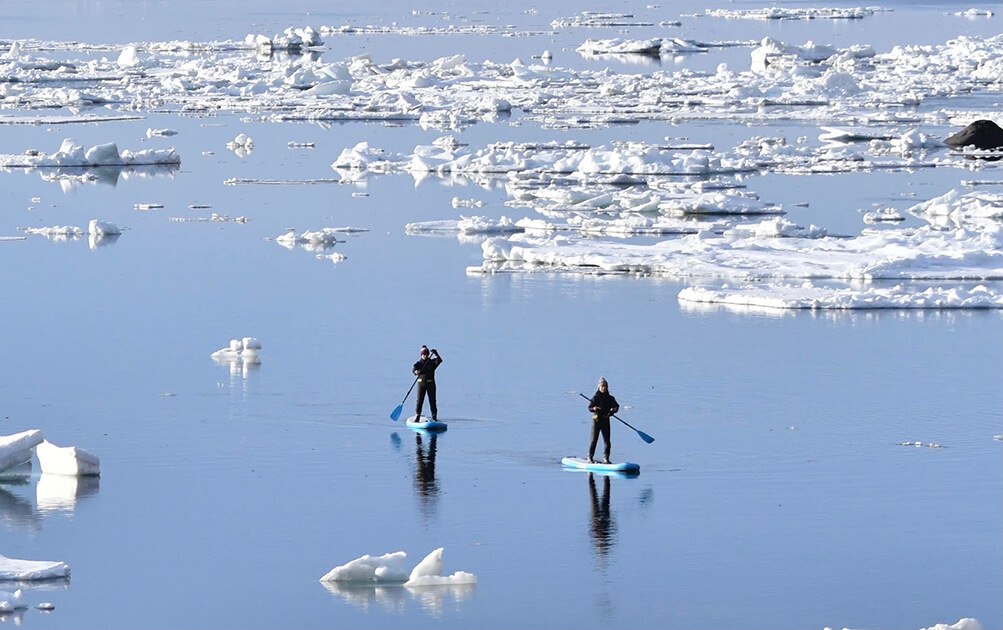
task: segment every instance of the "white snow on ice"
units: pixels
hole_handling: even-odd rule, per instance
[[[476,583],[476,576],[468,572],[458,571],[448,576],[442,576],[442,560],[443,548],[437,548],[430,553],[409,572],[405,568],[407,553],[402,551],[376,556],[365,555],[333,569],[319,579],[323,582],[339,582],[381,584],[398,584],[406,586],[439,586]]]
[[[27,581],[69,577],[70,568],[63,562],[22,560],[10,558],[0,555],[0,580]]]

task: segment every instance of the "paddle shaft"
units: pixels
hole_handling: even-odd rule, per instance
[[[614,418],[615,418],[639,434],[643,438],[647,437],[650,438],[650,436],[637,429],[631,425],[614,414],[609,414]],[[579,391],[579,395],[587,400],[592,400],[580,392]]]

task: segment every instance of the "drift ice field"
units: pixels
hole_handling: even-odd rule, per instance
[[[1003,13],[997,3],[639,3],[452,3],[82,2],[0,3],[0,325],[0,624],[30,628],[812,628],[980,630],[1003,627],[1003,476],[1003,143],[992,140],[1003,119]],[[629,474],[562,467],[562,458],[587,458],[592,419],[585,401],[602,375],[621,407],[612,425],[612,460],[640,466]],[[435,372],[441,432],[408,428],[415,404],[413,364],[423,343],[447,357]],[[978,120],[979,143],[957,141]]]

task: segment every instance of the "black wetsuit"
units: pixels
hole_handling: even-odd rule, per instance
[[[435,370],[442,363],[442,359],[437,353],[433,356],[431,356],[426,360],[416,362],[413,367],[413,372],[416,372],[418,385],[417,393],[416,412],[417,417],[421,416],[424,400],[427,392],[433,421],[437,419],[436,387],[434,377]]]
[[[610,429],[610,417],[619,411],[619,407],[615,398],[607,392],[597,391],[589,403],[589,410],[593,412],[593,421],[588,458],[593,459],[600,432],[604,441],[604,462],[609,460],[611,450]]]

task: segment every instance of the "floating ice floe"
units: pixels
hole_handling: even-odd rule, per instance
[[[608,147],[590,147],[571,142],[562,145],[555,143],[508,143],[493,143],[484,149],[472,151],[465,147],[450,146],[443,143],[417,146],[410,156],[393,155],[370,147],[367,143],[360,143],[351,149],[346,149],[331,166],[337,170],[367,170],[377,172],[407,171],[418,174],[482,174],[517,175],[563,174],[583,180],[606,180],[617,183],[642,182],[649,176],[672,176],[728,174],[756,171],[757,167],[753,162],[740,158],[731,158],[701,150],[694,150],[680,154],[674,150],[663,150],[658,145],[632,142],[620,142]]]
[[[899,284],[891,287],[847,288],[833,288],[818,286],[809,282],[799,285],[780,283],[765,283],[761,286],[749,285],[716,289],[696,286],[682,289],[678,295],[680,302],[711,303],[729,306],[781,309],[842,310],[864,309],[1003,309],[1003,293],[980,284],[969,289],[957,287],[947,288],[931,287],[924,289]]]
[[[247,363],[259,363],[258,353],[262,346],[259,340],[253,337],[245,337],[241,339],[231,339],[229,345],[216,351],[211,354],[211,358],[221,361],[243,361]]]
[[[288,228],[287,232],[273,239],[277,243],[288,249],[293,250],[298,244],[307,251],[322,252],[343,241],[338,240],[339,236],[369,232],[367,228],[347,226],[332,228],[324,228],[314,231],[308,230],[297,234],[294,228]],[[345,259],[345,256],[340,256],[336,261]]]
[[[877,12],[886,10],[879,7],[868,7],[842,8],[828,7],[806,8],[783,8],[774,6],[769,8],[745,10],[707,9],[702,15],[731,19],[768,20],[800,20],[823,19],[859,19],[870,16]]]
[[[227,148],[233,151],[239,157],[245,157],[253,152],[254,143],[252,139],[244,133],[240,133],[233,140],[227,143]]]
[[[260,53],[269,54],[273,51],[280,50],[298,52],[305,48],[322,46],[323,42],[319,32],[308,26],[303,28],[290,27],[285,29],[282,34],[271,37],[258,34],[248,34],[244,41],[245,45]]]
[[[995,15],[993,11],[988,9],[981,9],[971,8],[964,11],[960,11],[946,14],[950,15],[970,18],[985,17],[991,17]]]
[[[592,11],[584,11],[580,14],[572,17],[555,19],[551,22],[551,26],[556,29],[562,28],[577,27],[603,28],[608,27],[643,26],[654,26],[653,22],[645,21],[636,19],[634,15],[629,13],[600,12]]]
[[[907,209],[911,214],[925,219],[936,225],[946,228],[974,228],[985,227],[989,229],[1003,224],[1003,193],[973,192],[963,193],[955,189],[943,195],[915,205]]]
[[[151,149],[134,152],[127,150],[120,151],[115,143],[96,145],[86,150],[73,139],[68,138],[63,140],[59,150],[54,154],[46,155],[38,151],[30,151],[20,155],[0,155],[0,168],[80,167],[125,166],[180,165],[180,158],[173,149]]]
[[[23,581],[44,580],[56,578],[64,578],[69,576],[70,570],[66,563],[54,561],[37,561],[13,559],[0,555],[0,580]]]
[[[178,133],[177,131],[169,128],[159,129],[147,128],[146,134],[148,138],[159,137],[167,137],[177,135]]]
[[[627,40],[617,38],[613,39],[588,39],[575,50],[584,55],[623,54],[636,54],[657,56],[661,53],[662,41],[659,37],[646,40]]]
[[[34,448],[44,440],[41,430],[34,429],[0,437],[0,472],[31,461]]]
[[[971,618],[963,618],[954,624],[947,624],[941,623],[919,630],[984,630],[983,626],[977,619]],[[833,630],[832,628],[826,627],[825,630]],[[845,628],[842,630],[851,630],[846,628]]]
[[[773,238],[736,233],[721,235],[703,232],[648,245],[585,242],[557,236],[538,244],[524,245],[499,237],[489,239],[481,245],[485,262],[480,271],[490,272],[503,262],[506,269],[657,274],[676,277],[703,277],[739,279],[794,278],[857,280],[893,279],[926,280],[986,280],[1003,279],[1003,226],[978,232],[942,230],[927,226],[922,228],[869,231],[852,238]]]
[[[458,233],[464,235],[510,234],[525,231],[522,227],[516,226],[512,220],[504,216],[496,220],[487,217],[479,216],[466,217],[461,215],[460,220],[450,220],[419,222],[410,223],[406,224],[405,229],[408,234],[451,234]]]
[[[319,579],[323,582],[334,582],[368,584],[395,584],[411,587],[438,586],[476,583],[476,576],[468,572],[458,571],[448,576],[442,576],[442,560],[443,548],[438,548],[430,553],[409,572],[405,569],[406,553],[402,551],[376,556],[365,555],[346,564],[336,567]]]
[[[97,248],[114,242],[122,234],[117,225],[96,219],[92,219],[89,223],[87,232],[76,226],[57,226],[42,228],[24,228],[25,234],[33,234],[42,235],[51,240],[59,242],[81,237],[86,233],[88,237],[89,248],[93,250]]]
[[[904,446],[922,447],[933,448],[943,448],[943,446],[939,444],[931,442],[925,443],[919,441],[915,441],[911,442],[908,441],[898,444]]]
[[[244,224],[248,223],[248,218],[245,216],[232,217],[224,214],[213,213],[207,217],[170,217],[169,220],[175,222],[232,222]]]
[[[678,38],[655,38],[643,40],[630,40],[618,38],[611,39],[588,39],[575,50],[587,58],[609,55],[637,55],[653,57],[658,57],[662,55],[707,52],[711,46],[700,42]]]
[[[95,476],[100,475],[100,461],[97,456],[75,446],[59,447],[47,441],[43,440],[35,449],[39,462],[40,468],[43,474],[49,474],[79,476]]]
[[[893,208],[879,208],[872,211],[865,212],[862,217],[863,221],[868,224],[883,223],[897,223],[905,220],[905,216],[897,210]]]

